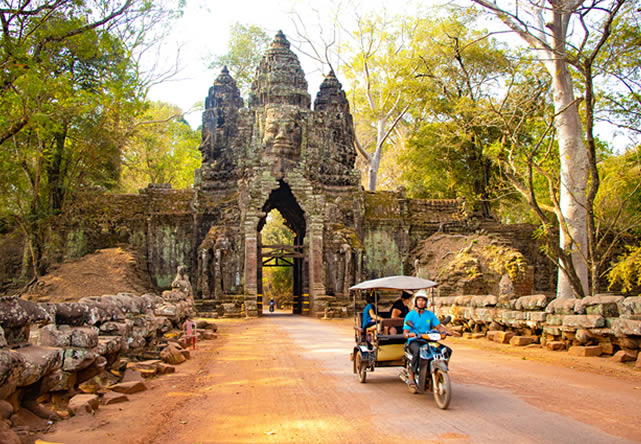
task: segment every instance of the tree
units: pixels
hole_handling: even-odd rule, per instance
[[[171,185],[175,188],[188,188],[193,182],[195,169],[200,167],[201,157],[198,147],[200,140],[200,132],[191,129],[189,125],[182,117],[182,112],[178,107],[160,102],[153,102],[148,104],[148,109],[140,118],[144,120],[132,130],[122,151],[122,168],[120,184],[120,189],[125,192],[135,192],[151,183]]]
[[[402,157],[403,177],[410,195],[418,197],[447,198],[464,197],[475,213],[483,217],[492,216],[491,203],[496,201],[501,190],[500,172],[487,152],[488,148],[503,135],[500,126],[490,109],[491,100],[500,94],[501,87],[516,67],[509,54],[483,30],[474,31],[475,14],[470,12],[458,16],[451,14],[442,19],[415,19],[408,45],[416,67],[413,76],[405,81],[415,104],[411,110],[413,126],[407,145]]]
[[[3,110],[0,120],[0,143],[3,153],[3,176],[8,182],[2,189],[4,206],[2,210],[23,232],[27,240],[26,265],[30,266],[31,274],[36,277],[44,272],[46,264],[44,260],[48,221],[61,211],[72,192],[81,187],[114,187],[117,181],[120,166],[119,149],[143,101],[146,83],[141,79],[138,63],[141,48],[147,43],[151,25],[157,24],[168,12],[151,2],[123,1],[32,1],[24,0],[6,4],[0,11],[0,22],[2,26],[2,44],[0,54],[0,104]]]
[[[554,119],[555,134],[559,152],[559,177],[550,194],[560,231],[559,245],[552,252],[559,261],[559,273],[557,297],[564,298],[594,294],[598,288],[598,258],[594,213],[594,201],[599,185],[596,150],[593,134],[593,124],[595,99],[593,85],[594,63],[611,36],[613,23],[625,0],[586,2],[579,0],[550,0],[538,3],[503,5],[486,0],[472,0],[491,12],[535,50],[550,76],[555,114]],[[586,129],[584,134],[579,105],[580,100],[576,98],[571,69],[581,75],[583,80]],[[529,202],[541,217],[542,221],[546,219],[531,190],[523,189]]]
[[[234,23],[230,28],[230,38],[228,44],[228,52],[221,56],[216,56],[210,64],[208,68],[219,70],[226,65],[240,90],[242,95],[246,97],[248,93],[257,67],[263,56],[271,40],[265,30],[259,26],[255,25],[245,25],[238,23]]]

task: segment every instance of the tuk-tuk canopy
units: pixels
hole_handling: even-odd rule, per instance
[[[411,276],[398,275],[364,281],[351,287],[350,290],[382,289],[401,290],[416,290],[429,288],[437,286],[438,284],[430,280]]]

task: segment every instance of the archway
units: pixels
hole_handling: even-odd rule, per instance
[[[271,192],[262,209],[264,215],[259,221],[257,228],[258,233],[257,258],[257,279],[258,313],[262,314],[263,278],[263,266],[272,264],[289,266],[292,270],[292,312],[296,314],[309,314],[308,282],[306,278],[307,263],[304,242],[306,231],[305,214],[297,202],[288,184],[282,180],[279,180],[279,187]],[[275,209],[283,216],[285,226],[290,229],[294,236],[292,244],[263,244],[261,233],[266,223],[268,214]]]

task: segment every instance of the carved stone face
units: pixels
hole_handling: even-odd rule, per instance
[[[285,109],[277,108],[267,109],[265,125],[265,132],[263,138],[263,143],[268,154],[270,154],[291,159],[298,159],[300,155],[301,149],[302,131],[300,118],[296,113]]]

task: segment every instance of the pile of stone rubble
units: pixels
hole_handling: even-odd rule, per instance
[[[181,346],[182,327],[184,322],[195,314],[190,286],[173,285],[174,289],[163,292],[162,296],[151,294],[137,296],[127,293],[84,298],[76,302],[64,303],[34,303],[12,296],[0,298],[0,442],[20,442],[17,433],[29,433],[29,430],[20,430],[20,416],[27,412],[50,421],[78,414],[92,413],[99,405],[125,401],[127,394],[145,390],[144,379],[175,371],[174,365],[182,363],[189,358],[189,352]],[[212,339],[216,337],[216,325],[199,320],[196,332],[199,339]]]
[[[636,366],[641,367],[641,296],[627,297],[607,294],[577,299],[552,299],[542,294],[509,299],[491,295],[479,296],[451,296],[434,298],[434,311],[441,318],[448,315],[453,317],[453,329],[468,338],[487,338],[494,341],[519,346],[545,347],[551,350],[567,350],[576,356],[589,356],[612,355],[612,359],[623,362],[637,360]]]

